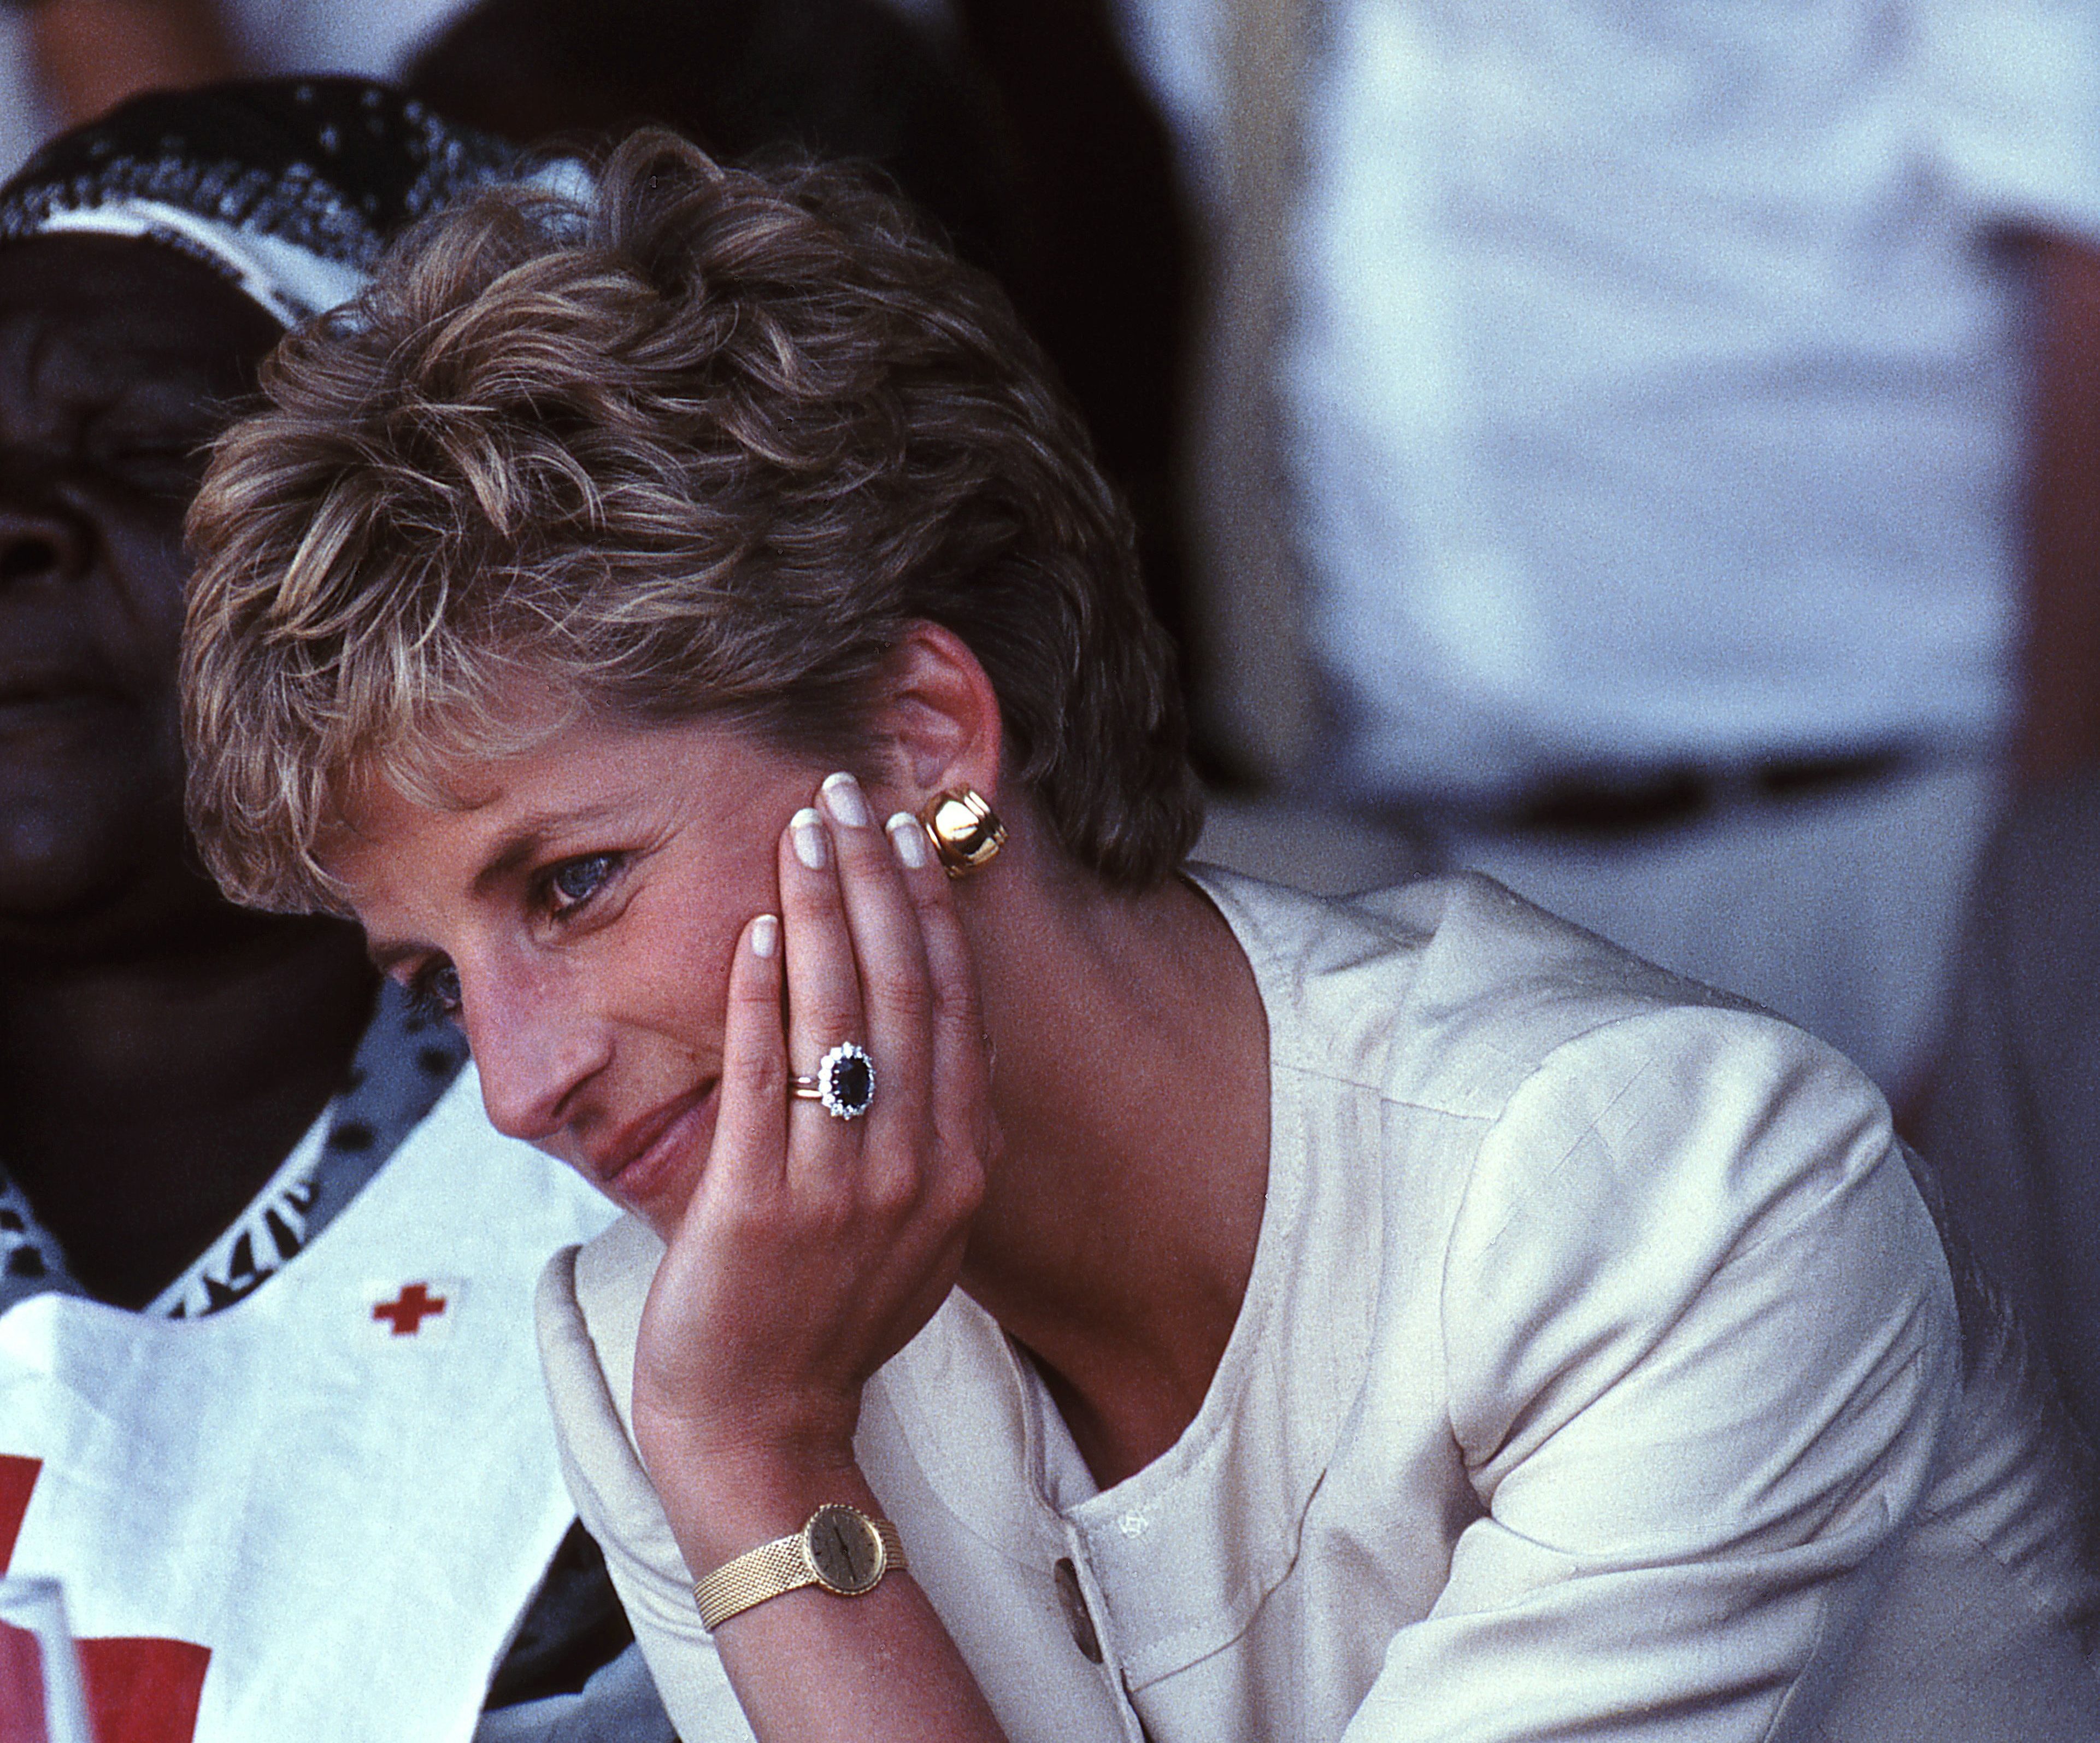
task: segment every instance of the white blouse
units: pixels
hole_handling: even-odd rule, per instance
[[[2093,1606],[2064,1453],[2015,1335],[1985,1295],[1957,1294],[1877,1092],[1833,1051],[1774,1018],[1659,971],[1470,876],[1335,905],[1209,870],[1198,875],[1251,959],[1270,1022],[1272,1127],[1268,1198],[1246,1300],[1201,1412],[1171,1450],[1129,1479],[1096,1493],[1046,1392],[990,1317],[959,1291],[867,1388],[857,1450],[931,1598],[1014,1741],[1404,1739],[2089,1739],[2100,1735],[2100,1695],[2083,1643]],[[690,1577],[633,1447],[628,1417],[636,1326],[661,1247],[632,1218],[550,1267],[539,1298],[542,1349],[569,1477],[685,1743],[749,1736],[690,1595]]]

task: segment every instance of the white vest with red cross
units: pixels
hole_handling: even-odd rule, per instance
[[[267,1286],[217,1315],[190,1322],[152,1318],[63,1295],[35,1296],[0,1317],[0,1571],[60,1579],[102,1743],[454,1743],[473,1732],[488,1680],[573,1516],[558,1464],[532,1334],[532,1291],[548,1254],[609,1222],[611,1207],[573,1172],[490,1128],[470,1068],[364,1190]]]

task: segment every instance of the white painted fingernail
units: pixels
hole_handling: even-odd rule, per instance
[[[779,921],[777,917],[770,914],[764,914],[757,917],[751,924],[750,942],[752,954],[761,960],[773,957],[778,944]]]
[[[871,819],[858,782],[849,773],[840,772],[828,776],[822,784],[821,792],[830,814],[841,824],[852,827],[867,827]]]
[[[790,832],[796,855],[803,865],[812,870],[822,869],[827,864],[827,846],[823,820],[815,809],[805,807],[791,818]]]
[[[929,856],[928,844],[924,827],[917,819],[907,811],[899,811],[889,820],[886,827],[898,861],[909,869],[920,869],[927,865]]]

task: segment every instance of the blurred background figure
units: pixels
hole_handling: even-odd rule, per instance
[[[2066,1399],[2089,1440],[2100,1445],[2100,767],[2039,785],[2014,809],[1985,857],[1971,906],[1948,1035],[1921,1125],[1921,1141],[1979,1256],[2012,1295],[2062,1382]]]
[[[44,136],[95,117],[128,96],[152,89],[179,89],[244,75],[334,71],[386,77],[397,73],[410,48],[460,7],[462,0],[7,0],[0,7],[0,175],[12,174]]]
[[[1229,752],[1287,791],[1428,822],[1444,850],[1679,970],[1757,996],[1838,1041],[1896,1092],[1915,1088],[1933,1031],[1963,890],[2015,740],[2025,773],[2068,766],[2094,747],[2100,382],[2093,254],[2100,112],[2088,9],[2054,5],[1745,6],[1661,15],[1563,0],[1517,8],[1131,0],[1140,55],[1176,121],[1222,252],[1198,405],[1207,663],[1233,682],[1201,699]]]
[[[1269,516],[1293,529],[1276,568],[1223,571],[1257,606],[1215,615],[1238,638],[1223,669],[1273,673],[1266,707],[1231,725],[1282,782],[1430,819],[1447,852],[1670,967],[1761,999],[1834,1040],[1895,1092],[1912,1084],[1928,1047],[1963,894],[2016,732],[2034,769],[2087,754],[2096,734],[2095,283],[2100,218],[2100,107],[2089,8],[2035,0],[1644,9],[1563,0],[1502,7],[1358,0],[1267,15],[1217,0],[1210,78],[1188,113],[1223,117],[1207,154],[1238,206],[1246,140],[1295,130],[1303,178],[1282,191],[1267,294],[1277,386]],[[1160,12],[1159,41],[1189,43],[1187,0],[1132,0]],[[1264,40],[1283,71],[1250,94]],[[1284,642],[1294,624],[1305,633],[1295,685]]]

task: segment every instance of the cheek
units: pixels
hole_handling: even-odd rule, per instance
[[[723,1029],[729,978],[739,941],[749,920],[761,912],[778,911],[779,902],[769,861],[763,882],[749,876],[748,867],[724,868],[708,889],[689,899],[651,901],[646,924],[637,929],[642,956],[638,966],[638,988],[654,1017],[650,1026],[673,1035],[698,1052],[717,1054]]]
[[[117,595],[99,615],[99,628],[106,650],[142,690],[174,690],[189,565],[182,553],[179,512],[155,502],[131,510],[99,505],[97,526],[108,551]]]
[[[618,1013],[626,1022],[673,1044],[680,1055],[708,1062],[719,1058],[726,1010],[727,979],[736,933],[732,930],[724,938],[721,924],[709,918],[704,931],[697,918],[677,925],[658,921],[633,930]]]

